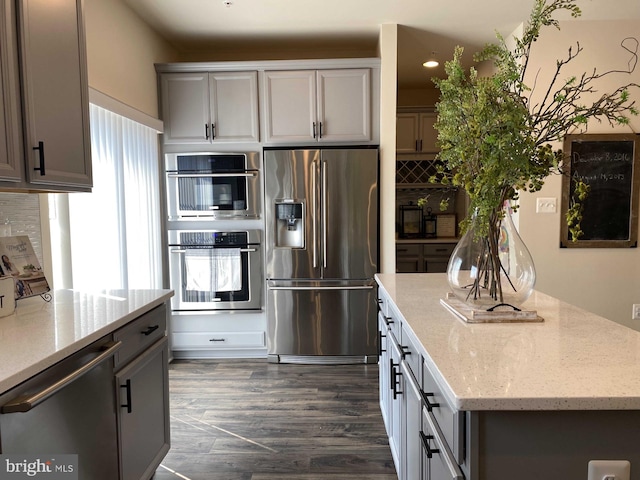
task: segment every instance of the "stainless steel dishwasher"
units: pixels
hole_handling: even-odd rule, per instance
[[[78,454],[78,479],[113,480],[118,478],[118,454],[113,355],[121,345],[113,342],[111,336],[106,336],[0,396],[0,454]]]

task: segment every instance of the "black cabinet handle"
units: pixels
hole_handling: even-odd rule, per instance
[[[215,123],[212,123],[211,126],[211,139],[214,140],[215,140]]]
[[[383,335],[381,331],[378,331],[378,356],[380,357],[382,354],[382,352],[386,352],[386,350],[382,349],[382,339],[387,337],[385,336],[387,335]]]
[[[227,340],[224,338],[212,338],[208,341],[213,342],[224,342]]]
[[[407,355],[411,355],[411,351],[409,351],[410,346],[406,346],[400,345],[402,359],[404,359]]]
[[[434,397],[434,393],[427,393],[421,390],[420,391],[421,395],[426,405],[427,411],[432,413],[432,409],[435,408],[440,407],[440,403],[432,403],[430,402],[428,397]]]
[[[316,122],[314,122],[312,123],[313,131],[313,138],[316,139]]]
[[[33,147],[33,150],[39,150],[39,167],[34,167],[34,171],[39,171],[40,175],[44,176],[45,174],[45,160],[44,147],[44,143],[43,141],[39,141],[37,147]]]
[[[159,328],[159,325],[152,325],[154,326],[150,326],[145,330],[140,333],[146,336],[148,336],[149,335]]]
[[[428,441],[434,438],[432,435],[425,435],[421,430],[420,432],[420,436],[424,450],[426,450],[426,454],[428,458],[432,458],[433,454],[435,453],[439,453],[439,449],[435,448],[432,449],[429,445]]]
[[[323,124],[321,121],[319,124],[319,138],[322,138],[322,132]]]
[[[383,315],[383,318],[386,325],[389,326],[389,325],[394,323],[394,321],[392,317],[388,317]]]
[[[205,139],[209,140],[209,126],[206,122],[205,125]]]
[[[393,392],[393,396],[394,400],[397,399],[398,395],[400,395],[404,392],[398,390],[397,387],[400,383],[398,377],[402,376],[402,372],[397,372],[395,367],[400,365],[398,364],[394,364],[393,359],[390,359],[391,389]]]
[[[126,389],[126,402],[125,404],[121,404],[121,407],[126,407],[127,409],[127,413],[131,413],[132,411],[131,390],[131,381],[129,378],[124,385],[121,385],[120,388],[122,388]]]

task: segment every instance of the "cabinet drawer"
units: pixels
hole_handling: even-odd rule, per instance
[[[396,246],[396,256],[419,256],[421,252],[421,246],[423,245],[417,244],[400,244]]]
[[[406,331],[405,326],[402,324],[401,333],[400,345],[402,352],[402,358],[409,368],[415,379],[419,382],[421,375],[420,369],[421,361],[421,357],[418,350]]]
[[[423,252],[424,256],[449,257],[455,248],[456,244],[452,243],[450,244],[425,244]]]
[[[173,350],[192,349],[221,349],[266,347],[264,331],[257,331],[255,332],[202,332],[192,333],[188,332],[174,333],[172,335],[173,344],[172,346]]]
[[[388,313],[388,306],[389,302],[387,298],[383,295],[379,289],[378,290],[378,297],[377,301],[379,310],[385,317]]]
[[[400,316],[396,309],[394,304],[389,303],[388,308],[388,313],[385,320],[390,330],[393,335],[396,342],[400,342],[401,334],[400,336],[401,325]]]
[[[462,414],[453,407],[450,404],[432,375],[426,363],[423,363],[423,397],[425,398],[426,408],[432,414],[444,437],[455,459],[459,462],[463,462],[463,455]]]
[[[422,414],[422,434],[420,435],[423,449],[423,456],[426,457],[424,464],[428,465],[429,474],[428,478],[442,480],[464,480],[464,477],[458,464],[452,456],[450,451],[438,428],[434,419],[427,409],[427,407],[423,407]]]
[[[122,347],[114,354],[114,360],[116,369],[125,364],[166,334],[166,306],[162,304],[149,312],[116,331],[113,336],[115,341],[122,341]]]

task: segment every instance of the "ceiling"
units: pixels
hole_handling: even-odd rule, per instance
[[[334,57],[375,56],[380,24],[398,23],[398,83],[401,88],[425,87],[432,76],[443,75],[442,63],[451,57],[455,46],[460,45],[470,52],[476,52],[484,43],[495,41],[495,31],[507,36],[528,17],[534,0],[124,0],[139,16],[180,52],[194,54],[211,61],[245,59],[249,51],[254,54],[256,60],[277,59],[300,52],[300,58],[307,58],[312,51],[334,52]],[[640,0],[576,0],[583,13],[581,20],[640,19]],[[426,71],[420,64],[434,51],[442,62],[438,69]],[[570,20],[566,13],[558,19]]]

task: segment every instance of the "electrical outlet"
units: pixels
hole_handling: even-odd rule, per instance
[[[640,304],[633,304],[632,309],[632,320],[640,320]]]
[[[557,209],[557,201],[555,197],[538,197],[536,200],[536,213],[556,213]]]
[[[588,464],[588,480],[630,480],[630,462],[625,460],[591,460]]]

